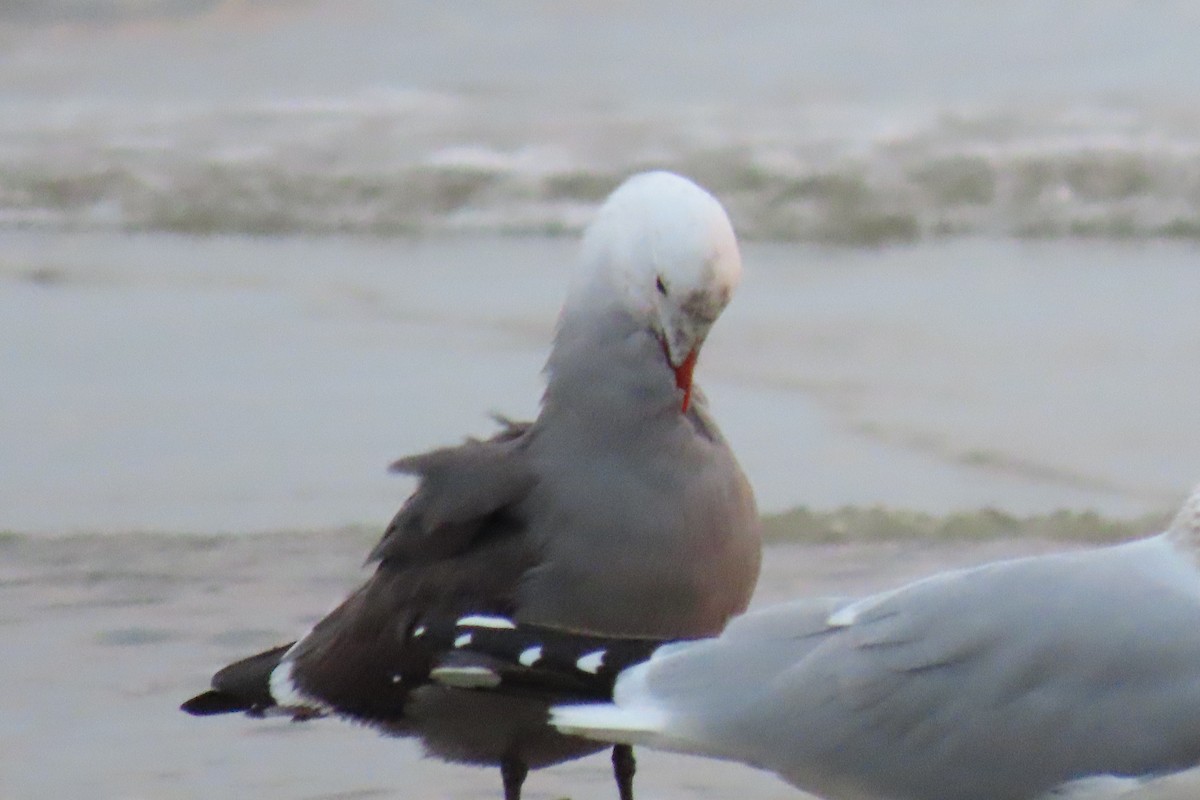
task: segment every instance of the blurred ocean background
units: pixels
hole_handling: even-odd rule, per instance
[[[940,513],[989,506],[1024,514],[1067,506],[1126,516],[1170,509],[1200,474],[1200,6],[1187,2],[783,2],[555,2],[439,3],[344,0],[7,0],[0,10],[0,529],[19,531],[252,531],[385,523],[410,486],[383,471],[393,457],[489,431],[488,413],[534,414],[544,357],[579,231],[604,195],[633,170],[670,167],[701,181],[726,204],[745,243],[746,281],[705,351],[698,374],[767,511],[882,504]]]
[[[624,175],[651,165],[693,174],[724,199],[747,237],[855,245],[979,235],[1025,238],[1200,239],[1200,9],[1188,2],[1088,2],[918,3],[667,2],[655,3],[538,2],[447,4],[377,0],[10,0],[0,8],[4,54],[0,64],[0,221],[12,228],[272,234],[399,234],[441,231],[561,233],[578,230],[594,206]]]

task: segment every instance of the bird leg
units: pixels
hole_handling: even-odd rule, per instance
[[[620,744],[613,747],[612,754],[612,760],[614,776],[616,781],[620,800],[633,800],[633,791],[632,784],[634,775],[636,771],[636,762],[631,745]]]
[[[512,756],[503,756],[500,763],[505,800],[520,800],[522,787],[528,773],[528,767],[520,757]]]

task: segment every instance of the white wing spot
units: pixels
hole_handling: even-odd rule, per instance
[[[473,637],[471,633],[463,633],[454,640],[453,646],[456,648],[461,648],[467,646],[471,642]]]
[[[576,661],[576,668],[585,672],[596,674],[603,664],[604,659],[606,654],[606,650],[602,649],[586,654]]]
[[[527,667],[531,667],[535,664],[542,658],[543,648],[540,646],[533,646],[522,651],[518,658],[520,664]]]
[[[469,666],[465,667],[439,667],[431,670],[430,677],[441,684],[456,688],[491,688],[499,685],[501,681],[500,676],[491,670],[483,667]]]
[[[427,629],[425,625],[420,625],[414,629],[412,636],[414,638],[418,638],[424,635]]]
[[[402,676],[399,674],[394,674],[391,679],[392,684],[399,684],[402,680]]]
[[[515,629],[516,625],[513,621],[504,617],[485,615],[468,615],[457,620],[456,626],[460,627],[469,626],[499,629]]]

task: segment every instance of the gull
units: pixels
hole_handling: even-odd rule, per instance
[[[546,724],[546,703],[536,698],[490,696],[429,681],[430,659],[419,620],[431,614],[484,613],[597,633],[681,637],[713,635],[748,604],[759,572],[762,544],[753,493],[692,378],[700,349],[741,278],[741,259],[732,226],[719,202],[696,184],[676,174],[654,171],[629,178],[605,202],[583,236],[580,260],[563,307],[545,371],[548,381],[536,421],[506,422],[495,437],[404,458],[393,466],[420,481],[368,558],[378,565],[369,579],[301,639],[237,662],[216,673],[211,689],[182,705],[191,714],[286,712],[296,718],[336,716],[371,725],[386,734],[419,738],[428,753],[451,762],[500,766],[506,800],[518,800],[528,771],[598,751],[604,745],[558,732]],[[614,771],[621,800],[630,800],[635,762],[629,745],[613,748]]]

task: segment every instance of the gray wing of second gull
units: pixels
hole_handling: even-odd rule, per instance
[[[677,749],[731,758],[771,769],[798,786],[831,798],[887,798],[891,800],[1030,800],[1073,781],[1101,775],[1148,777],[1185,769],[1200,763],[1200,584],[1194,564],[1178,555],[1165,535],[1108,548],[1010,561],[936,576],[892,592],[841,605],[817,625],[821,604],[803,602],[749,615],[719,638],[674,647],[643,670],[647,696],[668,715],[667,732]],[[790,637],[785,633],[788,613],[797,623]]]

